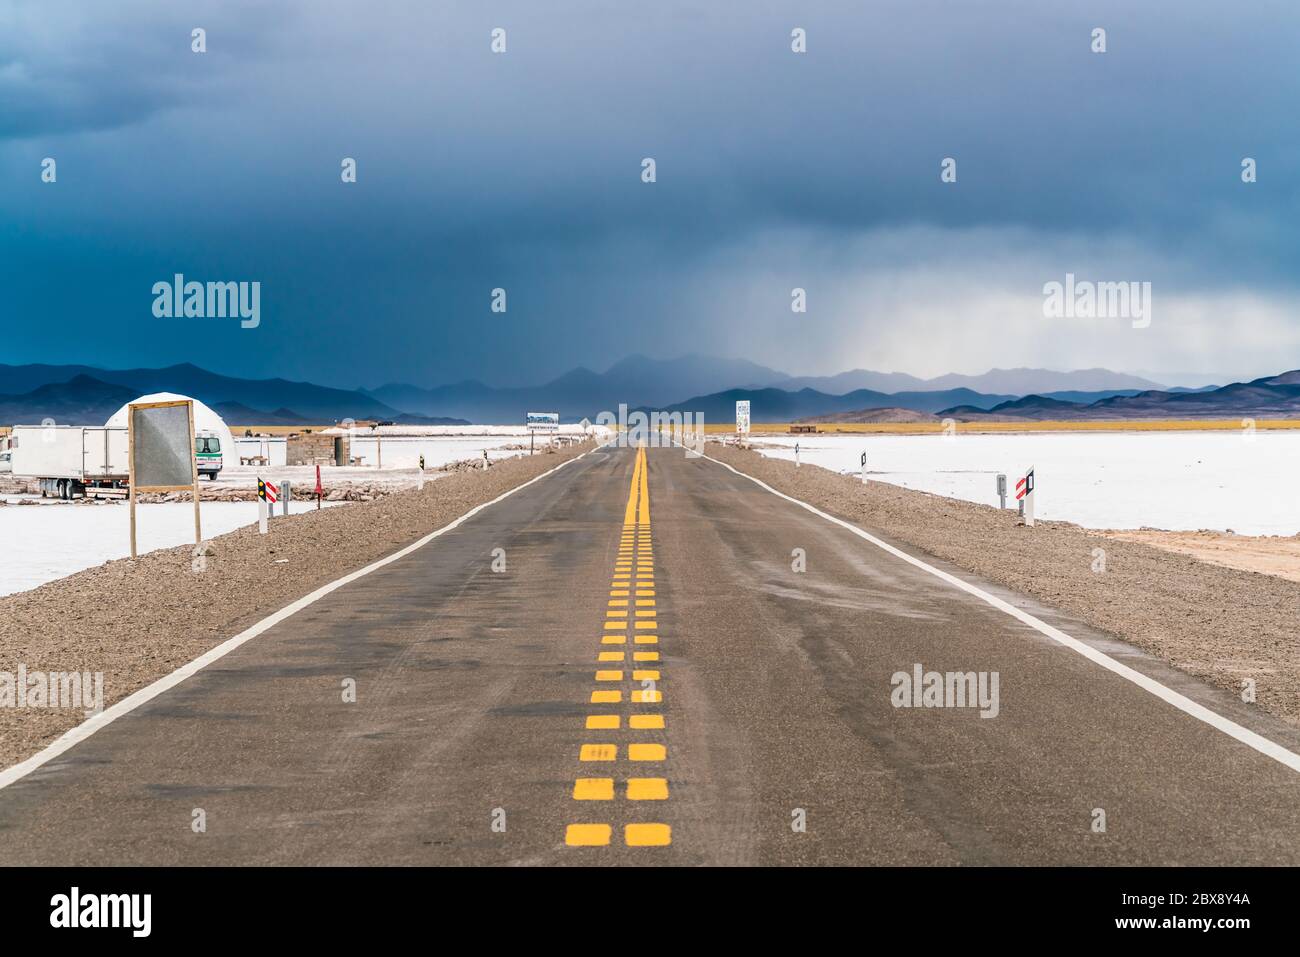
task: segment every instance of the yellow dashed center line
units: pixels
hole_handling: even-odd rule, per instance
[[[659,641],[648,487],[648,463],[644,447],[637,451],[607,603],[600,645],[626,645],[630,625],[635,645],[657,645]],[[664,715],[654,707],[663,704],[660,669],[639,667],[631,671],[628,705],[651,706],[648,713],[627,713],[627,731],[662,731],[665,727]],[[666,762],[667,750],[663,743],[631,740],[623,747],[613,741],[582,743],[579,753],[579,763],[609,763],[620,766],[620,752],[628,763]],[[672,840],[671,826],[665,823],[632,821],[623,825],[620,833],[626,847],[668,846]],[[667,777],[635,777],[627,774],[621,794],[627,802],[664,802],[670,797]],[[598,822],[567,824],[564,843],[572,847],[604,847],[613,843],[614,824]],[[617,777],[576,777],[572,797],[576,802],[616,802]],[[586,731],[623,731],[622,713],[591,713],[585,717]],[[624,704],[623,690],[592,690],[591,705]],[[624,669],[596,669],[594,679],[599,684],[621,683],[628,679]],[[634,650],[632,660],[638,663],[661,663],[659,650]],[[600,650],[598,663],[625,663],[626,651]]]
[[[612,828],[607,824],[569,824],[566,830],[566,844],[570,846],[606,846],[610,844]]]
[[[660,778],[632,778],[627,781],[626,796],[628,800],[666,800],[668,796],[668,783],[666,779]],[[575,797],[577,796],[575,788]]]
[[[618,749],[616,744],[583,744],[580,751],[579,760],[585,762],[603,762],[616,760]]]
[[[671,844],[671,830],[668,824],[650,823],[626,825],[624,829],[624,838],[627,846],[663,846]],[[607,834],[606,843],[609,843]]]
[[[573,794],[574,800],[613,800],[614,794],[614,780],[609,778],[578,778],[575,783]]]

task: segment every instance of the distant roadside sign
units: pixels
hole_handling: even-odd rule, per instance
[[[556,432],[559,428],[559,414],[548,412],[528,412],[526,421],[527,427],[531,432],[546,431]]]
[[[749,400],[738,400],[736,403],[736,430],[738,434],[748,434],[750,431],[750,406],[751,404]]]

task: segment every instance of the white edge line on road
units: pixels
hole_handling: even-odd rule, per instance
[[[1277,743],[1236,723],[1052,626],[1023,610],[955,576],[938,569],[857,527],[802,501],[777,490],[762,481],[710,456],[701,455],[707,459],[751,481],[775,495],[801,507],[826,520],[842,527],[891,554],[1004,612],[1091,661],[1138,686],[1180,710],[1295,771],[1300,772],[1300,756]]]
[[[190,677],[249,641],[336,590],[412,553],[444,534],[456,528],[480,512],[603,447],[584,452],[474,508],[449,523],[396,552],[324,585],[211,649],[167,675],[140,689],[68,731],[38,753],[0,772],[0,790],[11,785],[88,738],[98,731]]]

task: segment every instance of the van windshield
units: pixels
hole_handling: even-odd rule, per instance
[[[196,437],[195,442],[195,449],[196,453],[221,453],[221,447],[219,439],[215,437]]]

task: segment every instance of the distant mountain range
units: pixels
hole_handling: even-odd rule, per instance
[[[191,395],[217,410],[231,426],[331,424],[346,418],[412,423],[509,423],[521,421],[527,411],[559,411],[564,422],[592,417],[620,406],[702,413],[707,422],[732,422],[736,400],[750,400],[754,422],[779,422],[893,409],[956,417],[1075,418],[1293,414],[1291,387],[1285,376],[1199,390],[1153,388],[1149,379],[1100,369],[1059,372],[1037,369],[992,370],[980,376],[950,375],[930,379],[860,369],[828,377],[794,377],[751,362],[695,356],[662,361],[634,354],[599,373],[579,367],[544,385],[497,388],[473,380],[433,387],[394,383],[374,389],[342,389],[280,379],[246,379],[217,374],[188,363],[160,369],[105,370],[83,365],[0,365],[0,424],[38,423],[46,417],[62,423],[99,424],[123,404],[140,395],[165,391]]]
[[[395,409],[361,392],[281,379],[252,380],[219,375],[188,363],[159,369],[107,370],[78,365],[0,365],[0,424],[35,424],[47,417],[66,424],[101,424],[125,403],[146,393],[169,392],[191,396],[210,406],[232,425],[328,424],[346,418],[430,424],[464,424],[464,420],[433,417]]]
[[[1030,395],[1006,401],[989,408],[980,403],[970,403],[941,410],[938,414],[959,419],[993,416],[1011,416],[1028,419],[1089,420],[1255,417],[1262,418],[1300,418],[1300,369],[1247,382],[1194,391],[1150,390],[1130,395],[1119,395],[1088,401],[1067,401],[1060,397]]]
[[[634,354],[616,363],[602,374],[579,367],[543,385],[496,389],[473,379],[426,389],[406,384],[391,384],[363,392],[370,397],[385,404],[412,412],[457,416],[480,422],[519,422],[527,411],[558,411],[565,422],[594,417],[603,410],[616,410],[620,403],[661,409],[683,397],[741,386],[760,387],[775,379],[789,379],[783,374],[751,362],[690,355],[671,360],[657,360]]]
[[[871,408],[894,407],[923,412],[936,412],[954,405],[988,408],[1017,397],[1011,396],[984,395],[968,389],[953,389],[934,392],[903,392],[891,394],[861,389],[841,395],[831,395],[809,388],[792,392],[774,388],[758,389],[731,389],[707,395],[696,396],[663,407],[663,411],[702,414],[706,423],[735,421],[735,402],[747,399],[751,404],[751,421],[761,423],[786,422]]]
[[[107,370],[77,365],[55,366],[48,365],[0,366],[0,393],[12,398],[42,386],[70,382],[81,377],[120,387],[131,393],[123,402],[144,394],[167,391],[191,396],[211,406],[221,403],[240,403],[252,409],[290,409],[309,420],[321,422],[349,416],[359,419],[393,419],[401,412],[359,392],[279,379],[254,380],[218,375],[189,363],[158,369]]]
[[[1039,369],[1018,368],[1005,370],[995,369],[981,375],[949,374],[929,379],[923,379],[902,373],[883,373],[857,369],[827,377],[802,377],[771,380],[763,384],[789,391],[810,388],[824,393],[841,394],[863,389],[887,393],[910,392],[931,392],[965,389],[985,394],[1007,394],[1018,396],[1035,393],[1051,393],[1067,391],[1082,393],[1158,390],[1166,387],[1152,380],[1099,368],[1062,372]]]
[[[47,418],[61,424],[102,424],[125,403],[137,397],[140,392],[109,384],[79,373],[66,382],[43,384],[21,395],[0,395],[0,424],[40,424]]]
[[[565,421],[591,416],[602,410],[615,410],[619,404],[656,409],[680,408],[705,398],[736,390],[759,392],[773,389],[792,394],[810,390],[818,395],[843,396],[868,392],[880,395],[924,393],[928,398],[918,400],[931,407],[934,395],[947,392],[954,401],[994,404],[1032,392],[1071,392],[1076,399],[1106,397],[1122,391],[1135,392],[1163,387],[1150,380],[1102,369],[1061,372],[1032,369],[994,370],[979,376],[949,375],[927,380],[901,373],[883,373],[859,369],[827,377],[794,377],[751,362],[690,355],[671,360],[657,360],[633,354],[600,373],[579,367],[544,385],[514,388],[493,388],[473,379],[428,389],[400,383],[362,391],[389,406],[419,413],[459,416],[477,421],[516,421],[523,410],[559,411]],[[809,397],[804,404],[817,411],[842,405]],[[800,406],[798,402],[765,393],[783,408]]]

